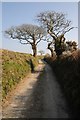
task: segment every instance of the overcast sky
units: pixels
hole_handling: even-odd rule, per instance
[[[50,11],[62,12],[66,14],[67,14],[67,19],[71,20],[72,22],[72,26],[78,26],[78,3],[76,2],[34,2],[36,3],[32,2],[11,2],[13,3],[7,2],[3,2],[2,5],[2,21],[3,19],[2,26],[2,31],[3,31],[11,27],[12,26],[17,26],[23,24],[28,24],[26,23],[33,24],[38,24],[35,19],[37,14],[43,11],[49,10]],[[31,48],[32,47],[28,45],[24,45],[20,44],[18,40],[14,40],[5,38],[3,34],[3,46],[1,46],[5,49],[16,51],[23,52],[27,52],[32,53]],[[76,29],[71,30],[69,33],[66,34],[66,39],[69,40],[74,40],[78,41],[78,30]],[[38,46],[38,50],[45,50],[43,51],[47,52],[49,51],[45,48],[47,48],[47,44],[45,42],[41,42]]]

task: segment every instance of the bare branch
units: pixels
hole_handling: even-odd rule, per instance
[[[65,33],[70,31],[70,30],[74,28],[75,27],[70,27],[71,23],[71,21],[66,19],[66,15],[62,13],[60,13],[53,11],[46,11],[41,13],[37,16],[37,20],[42,24],[44,28],[46,28],[48,33],[52,36],[54,40],[56,39],[58,35],[62,34],[66,34]]]
[[[22,40],[20,40],[20,43],[23,44],[30,44],[27,42],[22,42]]]
[[[72,27],[67,30],[62,33],[64,34],[75,28],[78,28],[76,27]]]
[[[18,39],[19,40],[21,44],[30,44],[32,47],[33,52],[33,56],[36,56],[37,50],[37,45],[43,38],[46,33],[44,29],[43,28],[36,25],[26,24],[22,24],[24,25],[13,27],[12,27],[9,29],[5,31],[5,35],[6,33],[10,38],[14,39]]]
[[[41,27],[39,27],[35,25],[27,24],[23,24],[23,25],[15,27],[11,27],[11,28],[5,31],[5,32],[10,38],[14,39],[25,40],[29,43],[31,44],[34,40],[33,41],[33,37],[35,37],[36,41],[40,38],[40,40],[42,36],[43,37],[45,33],[45,30]],[[39,43],[39,42],[38,41],[38,43]]]
[[[53,50],[51,45],[55,44],[54,45],[55,51],[57,56],[61,55],[62,53],[65,49],[63,46],[65,46],[63,44],[65,43],[65,39],[64,35],[68,32],[74,28],[76,27],[71,27],[71,21],[66,19],[66,15],[62,13],[60,13],[53,11],[47,11],[40,13],[37,17],[37,19],[41,24],[43,27],[44,28],[45,28],[48,34],[52,37],[52,41],[50,41],[50,39],[43,40],[49,42],[48,45],[49,50],[53,53]],[[53,43],[54,42],[56,43]]]

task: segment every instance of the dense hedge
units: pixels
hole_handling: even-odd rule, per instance
[[[15,52],[4,50],[2,50],[2,70],[3,68],[2,77],[2,94],[3,98],[5,98],[8,92],[11,91],[11,90],[15,84],[16,84],[22,79],[30,72],[31,72],[31,64],[30,60],[32,60],[32,63],[34,67],[38,64],[38,58],[34,58],[32,55],[28,54]]]
[[[52,66],[52,67],[57,79],[59,80],[57,81],[61,84],[62,88],[71,108],[74,117],[80,117],[80,51],[76,51],[78,52],[74,52],[71,56],[60,58],[62,59],[58,59],[54,60],[54,58],[50,58],[50,57],[44,59]]]

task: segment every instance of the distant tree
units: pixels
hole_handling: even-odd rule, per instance
[[[37,19],[41,24],[47,31],[48,34],[52,37],[52,41],[48,44],[48,50],[49,48],[52,53],[53,51],[50,46],[54,43],[52,42],[55,41],[54,44],[54,48],[57,56],[61,55],[64,50],[63,46],[62,48],[62,43],[66,42],[65,41],[65,39],[64,35],[68,32],[74,28],[75,27],[70,27],[71,21],[67,20],[65,16],[65,14],[56,12],[54,11],[48,11],[44,12],[41,12],[41,13],[37,15]],[[53,54],[52,55],[53,57]]]
[[[39,51],[38,51],[41,55],[41,56],[45,53],[43,52],[45,51],[41,50]]]
[[[45,34],[45,30],[43,28],[36,25],[28,24],[22,24],[24,25],[9,28],[9,29],[5,31],[5,35],[6,33],[10,38],[14,39],[18,39],[19,40],[21,44],[27,44],[25,45],[30,44],[31,45],[33,52],[33,56],[36,57],[37,53],[37,45],[43,38]]]

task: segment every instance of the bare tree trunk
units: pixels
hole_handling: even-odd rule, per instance
[[[51,57],[55,56],[54,55],[53,47],[52,49],[50,46],[52,43],[52,42],[48,44],[48,48],[51,52]]]
[[[35,44],[33,44],[32,47],[33,52],[33,56],[36,57],[37,53],[37,48]]]
[[[37,48],[33,49],[33,56],[36,57],[37,53],[37,49],[35,49]]]

